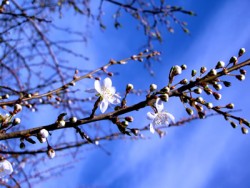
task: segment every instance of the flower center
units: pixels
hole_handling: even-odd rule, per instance
[[[102,88],[102,92],[103,98],[109,99],[112,98],[113,94],[111,92],[109,88],[103,87]]]
[[[157,115],[155,119],[154,120],[155,125],[161,125],[166,123],[167,121],[168,123],[168,118],[166,114],[167,113],[161,112],[159,113],[157,113]]]

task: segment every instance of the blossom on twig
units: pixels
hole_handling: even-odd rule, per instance
[[[173,115],[164,111],[164,106],[162,100],[161,101],[158,97],[155,103],[155,107],[157,112],[148,112],[147,114],[147,118],[153,121],[150,124],[150,132],[153,133],[155,132],[155,127],[159,125],[169,125],[170,123],[175,121],[175,119]]]
[[[12,174],[13,170],[13,169],[11,164],[8,160],[4,159],[0,161],[0,178],[4,177],[4,176]]]
[[[112,104],[116,104],[120,103],[120,96],[115,93],[116,91],[115,87],[112,86],[112,82],[110,78],[109,79],[108,77],[103,80],[103,84],[102,86],[99,80],[95,80],[94,87],[95,85],[95,90],[98,92],[102,99],[101,103],[100,104],[100,109],[103,114],[107,109],[110,102]]]

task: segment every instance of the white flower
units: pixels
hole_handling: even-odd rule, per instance
[[[158,98],[157,99],[155,105],[157,112],[156,113],[152,112],[148,112],[147,115],[148,119],[152,120],[152,123],[150,123],[150,132],[152,133],[156,132],[155,131],[154,127],[160,125],[169,125],[170,121],[173,122],[175,121],[175,119],[173,115],[164,111],[164,106],[162,101]]]
[[[39,137],[43,138],[47,138],[49,136],[49,132],[45,129],[41,129],[38,134]]]
[[[115,95],[116,90],[115,87],[112,86],[112,82],[110,78],[109,79],[108,77],[103,80],[103,85],[101,85],[99,80],[95,80],[94,87],[95,85],[95,89],[99,94],[102,98],[101,104],[100,105],[100,109],[103,114],[107,109],[109,103],[113,104],[117,104],[120,103],[120,96],[116,94]]]
[[[4,159],[5,160],[1,160],[0,163],[0,178],[5,177],[3,176],[10,175],[13,171],[13,169],[11,164],[8,160]]]

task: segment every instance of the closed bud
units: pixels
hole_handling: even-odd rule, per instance
[[[56,154],[54,149],[49,146],[47,152],[48,157],[52,159],[53,158],[55,157],[55,153]]]
[[[209,109],[212,109],[213,108],[213,104],[209,102],[210,103],[206,103],[206,107]]]
[[[191,75],[193,77],[196,75],[197,71],[196,70],[192,70]]]
[[[161,92],[168,93],[170,92],[170,88],[169,87],[165,87],[161,89]]]
[[[205,67],[201,67],[200,69],[200,73],[203,74],[207,71],[207,68]]]
[[[202,89],[201,88],[197,88],[193,90],[195,92],[193,93],[200,94],[202,93]]]
[[[244,127],[241,127],[241,130],[243,134],[248,134],[248,129]]]
[[[238,53],[238,55],[239,57],[243,55],[245,52],[246,51],[245,48],[241,48]]]
[[[219,61],[216,66],[215,68],[217,69],[222,68],[226,67],[225,66],[225,62],[221,61]]]
[[[64,127],[66,123],[64,120],[59,120],[61,121],[57,121],[58,128],[59,127]]]
[[[198,97],[197,99],[196,97],[196,101],[200,103],[204,103],[204,99],[202,97]]]
[[[22,149],[25,149],[25,145],[24,142],[21,142],[19,146],[21,150]]]
[[[212,89],[211,89],[207,87],[205,87],[204,90],[206,93],[206,94],[211,95],[213,93]]]
[[[209,73],[210,76],[214,76],[217,75],[217,71],[215,69],[211,69]]]
[[[77,117],[71,117],[70,120],[71,123],[76,123],[77,121]]]
[[[241,81],[245,80],[245,75],[241,74],[240,75],[236,75],[236,78]]]
[[[213,96],[214,96],[216,100],[220,100],[222,97],[222,95],[216,92],[213,92]]]
[[[195,105],[195,106],[198,112],[199,110],[199,112],[203,111],[203,107],[200,105]]]
[[[14,126],[18,124],[20,124],[21,120],[20,118],[15,118],[12,123],[13,127]]]
[[[201,111],[200,112],[199,110],[198,115],[200,119],[204,119],[205,117],[205,113]]]
[[[133,84],[127,84],[126,91],[128,93],[132,90],[133,90],[134,87]]]
[[[229,61],[231,63],[236,64],[237,60],[237,57],[236,56],[232,56]]]
[[[139,132],[140,133],[139,129],[133,128],[132,127],[131,132],[136,136],[138,136]]]
[[[187,79],[184,79],[180,81],[180,84],[185,85],[189,82],[188,81]]]
[[[127,121],[122,121],[121,124],[123,127],[127,127],[129,124],[129,122]]]
[[[226,105],[226,108],[231,109],[235,108],[234,107],[234,104],[232,103],[230,103]]]
[[[231,82],[225,81],[223,81],[224,86],[226,87],[230,87],[231,86]]]
[[[157,89],[157,85],[155,84],[151,84],[150,87],[150,92],[152,92],[156,90]]]
[[[47,138],[49,136],[49,132],[45,129],[41,129],[38,134],[39,137],[43,138]]]
[[[182,64],[184,65],[181,65],[182,70],[186,70],[187,69],[187,65],[186,64]]]
[[[235,122],[231,121],[230,123],[233,128],[236,128],[237,126],[237,124]]]
[[[14,112],[15,114],[21,111],[22,110],[22,106],[19,104],[15,104],[14,108]]]
[[[246,70],[242,69],[240,69],[240,73],[244,75],[246,75]]]
[[[163,94],[159,96],[162,101],[167,102],[169,99],[169,95],[167,94]]]
[[[222,89],[222,85],[220,84],[216,84],[218,83],[214,84],[213,83],[213,87],[218,91]]]
[[[132,116],[129,116],[125,117],[125,120],[129,122],[133,122],[133,120],[134,120]]]
[[[176,76],[182,73],[182,68],[180,66],[176,65],[171,68],[169,77],[172,78],[175,76]]]
[[[2,99],[8,99],[9,98],[9,94],[6,94],[2,96]]]
[[[193,115],[193,110],[189,108],[186,108],[186,112],[190,115]]]
[[[47,140],[47,138],[39,137],[37,137],[40,143],[45,143]]]

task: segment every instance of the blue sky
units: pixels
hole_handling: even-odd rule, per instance
[[[250,135],[242,135],[240,128],[234,129],[221,117],[213,117],[202,120],[198,120],[181,127],[167,129],[167,135],[161,139],[156,135],[145,133],[146,137],[150,136],[150,139],[133,141],[129,139],[102,143],[105,148],[112,153],[109,157],[103,151],[96,149],[86,152],[81,162],[77,163],[75,168],[67,171],[55,181],[48,182],[53,186],[62,181],[64,187],[142,187],[170,187],[175,188],[194,187],[249,187],[250,181],[250,169],[248,163],[250,151]],[[238,49],[244,46],[247,51],[245,59],[250,57],[250,23],[249,19],[250,15],[249,8],[250,4],[249,0],[221,1],[180,1],[169,1],[182,5],[187,9],[194,10],[199,16],[188,18],[190,17],[179,15],[188,22],[191,35],[185,35],[177,26],[175,34],[165,33],[163,45],[155,45],[156,49],[162,51],[162,62],[154,64],[153,68],[156,73],[156,77],[151,77],[141,64],[135,64],[131,63],[121,67],[115,67],[111,69],[120,72],[118,76],[113,77],[113,82],[118,91],[123,91],[127,83],[133,83],[136,89],[147,89],[152,82],[162,88],[167,82],[167,75],[170,67],[174,65],[187,64],[188,70],[179,78],[189,77],[191,70],[198,69],[202,66],[213,67],[218,60],[228,61],[232,55],[237,55]],[[135,30],[135,26],[129,17],[126,17],[123,28],[117,31],[108,23],[107,31],[101,32],[95,25],[91,27],[92,37],[83,51],[88,53],[91,61],[91,66],[85,65],[89,68],[97,67],[107,62],[110,58],[119,59],[124,58],[138,52],[138,48],[143,44],[144,37],[133,37],[141,33]],[[250,81],[247,74],[246,80],[242,83],[234,80],[231,88],[223,88],[221,101],[217,102],[210,98],[215,104],[226,104],[232,101],[237,109],[242,109],[237,115],[250,119],[249,111],[248,86]],[[184,108],[177,100],[171,98],[169,102],[165,104],[166,110],[173,114],[177,120],[187,116]],[[140,110],[135,116],[135,122],[130,125],[142,127],[150,123],[146,118],[146,114],[151,108]],[[129,100],[130,104],[140,101],[141,97],[134,97]],[[107,23],[110,17],[107,13]],[[106,8],[111,10],[112,6]],[[90,88],[92,83],[88,83]]]

